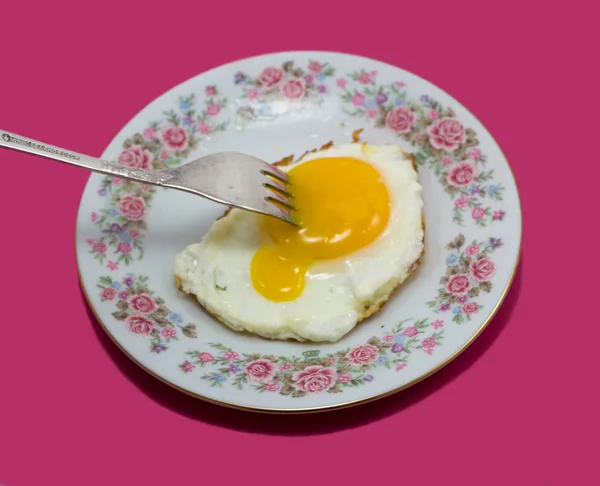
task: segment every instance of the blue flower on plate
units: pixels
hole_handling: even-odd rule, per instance
[[[399,333],[394,336],[394,343],[395,343],[403,345],[406,341],[406,336],[401,333]]]
[[[221,383],[226,381],[226,377],[222,374],[217,374],[216,376],[215,374],[214,381],[217,383]]]
[[[364,381],[369,382],[373,381],[374,379],[375,378],[371,375],[367,375],[364,377]]]
[[[183,317],[179,314],[175,313],[171,313],[168,317],[168,318],[172,323],[177,324],[182,324],[184,320],[183,321]]]
[[[383,365],[388,362],[388,358],[384,356],[380,356],[377,360],[377,364],[378,363]]]
[[[377,103],[375,99],[371,98],[367,98],[364,103],[365,108],[373,108],[377,106]]]
[[[118,216],[119,212],[117,208],[111,208],[109,211],[109,215],[113,217],[114,217]]]
[[[424,102],[428,102],[429,100],[429,99],[428,95],[422,95],[420,98],[421,101]]]
[[[107,193],[107,192],[106,188],[100,188],[102,189],[98,190],[98,194],[101,196],[105,196]]]
[[[132,239],[130,234],[127,232],[121,232],[120,234],[119,232],[119,237],[120,241],[127,242],[125,243],[130,243]]]
[[[315,76],[315,78],[319,81],[324,81],[326,79],[326,75],[323,73],[321,73]]]
[[[489,185],[487,189],[488,194],[491,196],[496,194],[498,190],[498,187],[495,185]]]
[[[241,72],[237,72],[234,76],[234,83],[237,84],[238,84],[244,81],[246,78],[245,74],[244,74]]]
[[[117,290],[121,288],[121,283],[117,281],[113,281],[111,285],[113,288],[117,289]]]
[[[461,306],[456,306],[452,309],[452,313],[456,315],[461,314],[462,310]]]
[[[458,262],[458,254],[456,253],[452,253],[447,257],[446,262],[447,265],[453,265]]]
[[[194,118],[190,116],[187,116],[183,118],[183,125],[185,126],[189,126],[193,125],[194,121]]]
[[[396,98],[395,101],[395,105],[398,106],[403,106],[405,104],[405,100],[401,98]]]
[[[179,104],[179,106],[180,110],[185,111],[190,109],[191,108],[191,104],[186,100],[181,100]]]

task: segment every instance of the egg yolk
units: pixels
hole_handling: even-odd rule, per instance
[[[356,251],[372,243],[383,231],[388,223],[390,212],[390,200],[388,190],[379,173],[368,163],[354,158],[341,157],[315,159],[301,164],[290,170],[289,174],[296,210],[294,217],[300,227],[295,227],[277,219],[265,217],[263,223],[272,241],[260,248],[251,261],[251,280],[254,287],[265,298],[277,302],[292,301],[302,294],[305,283],[305,276],[311,264],[317,261],[338,258]]]

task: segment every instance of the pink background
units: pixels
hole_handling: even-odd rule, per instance
[[[109,341],[86,306],[78,281],[73,244],[75,217],[88,172],[14,152],[0,150],[2,173],[2,312],[0,330],[0,483],[4,486],[142,484],[272,484],[378,484],[384,481],[415,485],[600,485],[597,463],[599,338],[597,241],[587,228],[598,224],[597,179],[600,173],[597,65],[599,40],[590,1],[543,2],[543,11],[529,6],[535,2],[495,2],[485,14],[483,3],[444,1],[410,2],[388,1],[332,6],[323,1],[285,2],[168,2],[164,5],[107,0],[88,5],[74,1],[66,13],[52,1],[12,2],[1,7],[0,126],[8,130],[96,156],[137,111],[173,85],[221,63],[276,50],[336,50],[368,56],[403,67],[439,85],[470,108],[493,133],[513,167],[521,193],[524,218],[523,256],[513,287],[502,309],[484,334],[450,366],[413,388],[375,403],[330,414],[291,417],[259,415],[219,408],[178,393],[138,369]]]

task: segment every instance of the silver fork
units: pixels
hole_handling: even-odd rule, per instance
[[[176,189],[199,195],[219,203],[272,216],[293,224],[292,213],[294,209],[289,190],[289,180],[287,174],[274,166],[255,157],[235,152],[221,152],[205,156],[175,168],[151,170],[127,167],[67,150],[8,132],[0,129],[0,146],[34,154],[88,169],[94,172],[142,183]]]

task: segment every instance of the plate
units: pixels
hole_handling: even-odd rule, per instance
[[[129,183],[93,174],[84,191],[77,218],[76,249],[81,281],[90,305],[104,329],[125,354],[154,376],[192,396],[232,407],[273,412],[305,412],[331,409],[362,403],[404,389],[442,368],[470,344],[490,321],[506,295],[518,263],[521,240],[521,209],[514,178],[504,155],[487,130],[466,108],[436,86],[402,69],[367,58],[328,52],[285,52],[254,57],[224,65],[190,79],[157,98],[131,120],[108,146],[102,158],[140,167],[173,167],[202,155],[223,150],[241,151],[270,161],[318,147],[327,142],[347,143],[356,129],[363,129],[362,140],[373,144],[396,143],[415,154],[425,200],[426,248],[421,267],[378,313],[336,343],[318,344],[273,341],[235,332],[209,317],[192,298],[177,291],[173,274],[173,257],[189,244],[200,240],[224,207],[187,193]]]

